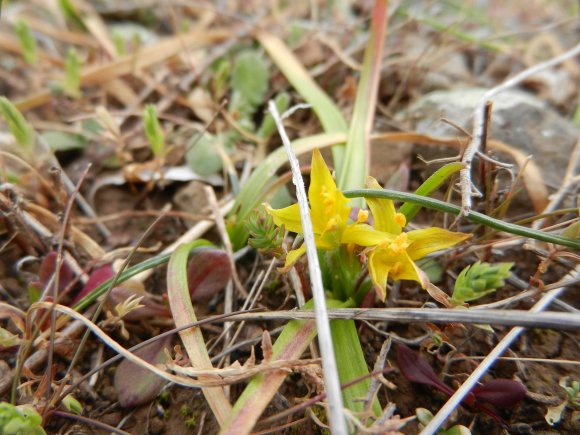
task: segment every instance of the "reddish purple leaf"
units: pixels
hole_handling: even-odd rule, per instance
[[[480,386],[475,387],[471,392],[476,398],[478,400],[484,401],[498,407],[513,407],[525,398],[527,391],[524,385],[516,381],[498,378],[490,381]]]
[[[464,399],[462,405],[467,407],[474,408],[490,416],[500,425],[507,427],[506,423],[496,411],[485,404],[485,402],[501,407],[513,406],[524,398],[527,392],[524,386],[514,381],[503,379],[495,379],[479,387],[474,388]],[[397,350],[397,361],[400,371],[406,378],[412,382],[419,383],[431,386],[450,396],[454,394],[454,390],[442,382],[437,376],[429,364],[420,358],[418,354],[404,345],[398,345]]]
[[[90,275],[89,278],[83,288],[76,296],[70,304],[72,307],[93,290],[101,284],[115,275],[114,271],[111,264],[105,264],[93,270]]]
[[[39,271],[38,280],[30,283],[32,287],[44,290],[54,274],[56,270],[57,253],[54,251],[50,251],[43,259]],[[74,277],[73,271],[66,261],[63,259],[61,266],[59,280],[59,287],[58,291],[60,292],[68,286],[72,281]]]
[[[148,370],[141,367],[127,360],[123,360],[119,365],[115,373],[114,386],[118,394],[119,402],[122,407],[132,407],[147,403],[154,399],[159,393],[167,381]],[[162,364],[166,362],[166,357],[164,349],[170,349],[171,339],[171,335],[154,342],[135,352],[135,355],[152,364]]]
[[[454,393],[453,389],[441,381],[428,363],[424,360],[420,358],[418,354],[405,345],[397,345],[397,362],[401,372],[409,381],[422,384],[429,385],[448,395],[452,395]]]
[[[191,256],[188,266],[188,282],[190,294],[193,301],[197,301],[209,299],[220,291],[224,289],[231,277],[231,268],[228,255],[225,251],[217,249],[205,249],[198,253]]]

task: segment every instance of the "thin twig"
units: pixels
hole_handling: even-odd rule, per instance
[[[579,138],[571,155],[562,184],[558,190],[553,196],[550,202],[543,211],[543,214],[552,212],[557,208],[564,198],[572,189],[576,184],[580,183],[580,175],[576,175],[577,168],[580,164],[580,138]],[[543,218],[532,223],[532,229],[541,229],[547,219]]]
[[[473,160],[477,153],[481,148],[484,139],[485,123],[485,110],[487,102],[496,95],[510,88],[519,84],[524,80],[533,75],[545,69],[563,62],[579,54],[580,54],[580,44],[578,44],[570,50],[548,61],[538,64],[523,71],[510,79],[486,92],[478,103],[474,113],[474,124],[472,137],[465,151],[462,161],[466,167],[460,171],[460,183],[462,198],[462,215],[467,217],[472,207],[472,198],[474,195],[474,186],[471,177],[471,169]]]
[[[316,248],[312,224],[304,182],[301,176],[299,163],[291,147],[290,141],[286,133],[281,119],[274,101],[269,100],[269,110],[275,122],[289,159],[293,175],[293,181],[296,187],[307,256],[316,317],[316,323],[321,354],[325,388],[328,395],[327,399],[329,404],[329,420],[332,433],[340,435],[348,433],[344,416],[342,398],[337,367],[328,317],[324,289]]]
[[[232,274],[232,279],[236,289],[242,297],[246,298],[248,297],[248,293],[241,282],[238,275],[233,254],[233,248],[226,228],[226,224],[221,210],[220,209],[217,198],[213,189],[211,186],[204,186],[205,193],[207,198],[212,215],[228,256],[229,261]],[[232,296],[232,302],[233,300],[233,294]]]
[[[58,160],[54,155],[53,151],[45,140],[40,135],[36,135],[38,144],[41,146],[48,156],[49,163],[60,170],[63,184],[68,194],[71,196],[75,189],[74,184],[62,168]],[[77,204],[82,211],[88,216],[96,219],[97,215],[91,206],[84,198],[82,195],[78,194],[74,196]],[[104,224],[97,222],[96,226],[99,231],[105,238],[109,237],[111,233]]]
[[[193,327],[198,327],[216,320],[212,317],[190,323],[171,329],[127,349],[128,352],[134,353],[150,344],[168,336]],[[67,395],[73,392],[75,388],[79,386],[84,381],[89,378],[94,374],[104,369],[124,357],[119,353],[98,365],[77,379],[75,378],[74,382],[63,391],[57,401],[62,400]],[[229,317],[238,313],[247,312],[245,311],[238,311],[228,314],[221,314],[214,317],[221,319]],[[77,322],[82,325],[82,322]]]
[[[501,326],[520,326],[536,328],[545,328],[563,330],[580,330],[580,316],[572,313],[554,312],[547,312],[534,314],[524,310],[466,310],[431,308],[334,308],[326,311],[329,319],[388,321],[404,323],[421,323],[425,322],[443,324],[450,323],[487,324]],[[227,321],[272,320],[304,320],[316,318],[315,310],[279,310],[235,315],[230,317]]]
[[[103,309],[109,295],[118,282],[121,275],[131,261],[144,240],[148,237],[159,222],[166,216],[160,214],[146,230],[140,238],[121,266],[121,268],[113,278],[108,289],[104,294],[94,313],[91,318],[93,322],[96,322]],[[72,370],[80,358],[85,345],[90,335],[90,329],[87,329],[80,342],[68,367],[64,377],[65,379],[71,374]],[[52,399],[58,398],[62,390],[62,386]]]
[[[69,419],[81,422],[90,427],[97,427],[103,431],[110,433],[113,433],[121,435],[130,435],[130,433],[114,427],[102,422],[79,415],[66,412],[62,411],[52,411],[51,415]]]
[[[58,241],[57,256],[55,262],[55,266],[54,279],[52,291],[52,303],[56,305],[59,298],[59,293],[61,269],[64,261],[63,256],[64,246],[73,206],[80,191],[81,186],[85,179],[91,167],[90,163],[83,172],[80,179],[71,192],[65,208]],[[52,382],[52,369],[55,345],[56,323],[56,313],[52,308],[50,311],[50,336],[48,353],[47,372],[47,378],[50,386]],[[46,399],[49,400],[52,391],[50,387],[46,391]]]
[[[461,386],[449,399],[446,403],[423,430],[420,435],[430,435],[436,433],[439,428],[460,404],[468,393],[473,389],[481,378],[497,360],[511,345],[524,330],[524,327],[515,327],[504,337],[471,374]],[[538,317],[542,314],[541,312],[547,307],[559,296],[565,291],[565,287],[561,287],[547,293],[531,308],[530,313]],[[570,274],[573,277],[579,273],[577,269]],[[577,319],[578,315],[572,315]]]

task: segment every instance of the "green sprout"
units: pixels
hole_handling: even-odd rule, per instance
[[[505,280],[510,274],[510,270],[514,263],[499,263],[491,264],[478,261],[474,264],[463,269],[460,273],[456,280],[451,302],[455,305],[461,305],[465,302],[476,300],[488,294],[505,285]]]
[[[0,405],[0,433],[5,434],[16,434],[45,435],[46,433],[42,427],[42,418],[35,409],[28,405],[24,405],[16,406],[6,402],[2,402]]]
[[[165,136],[159,122],[155,106],[151,104],[145,106],[144,115],[144,123],[145,133],[149,142],[151,150],[156,158],[162,158],[165,153]]]
[[[82,62],[79,58],[76,51],[72,48],[69,48],[65,65],[66,75],[62,85],[62,89],[67,96],[74,98],[81,98],[81,93],[80,87],[81,83],[81,70]]]
[[[112,35],[112,39],[115,47],[115,50],[118,56],[123,56],[127,54],[127,52],[125,46],[125,41],[122,36],[120,32],[116,31],[113,31]]]
[[[282,245],[284,240],[284,227],[277,227],[272,216],[265,211],[263,207],[254,210],[249,216],[245,225],[250,235],[248,242],[250,246],[262,253],[269,253],[278,258],[282,258],[286,255]]]
[[[566,408],[576,408],[580,407],[580,382],[576,380],[573,380],[568,376],[560,379],[559,384],[566,392],[566,397],[563,402],[558,405],[551,407],[549,407],[545,416],[546,421],[552,426],[560,422]]]
[[[59,6],[65,17],[68,21],[73,23],[77,27],[83,30],[87,30],[81,15],[73,4],[68,0],[59,0]]]
[[[83,408],[81,404],[72,394],[68,394],[63,398],[62,403],[67,409],[68,410],[73,413],[78,415],[82,414]]]
[[[38,62],[38,52],[37,43],[28,25],[24,20],[20,19],[15,26],[15,31],[19,40],[20,44],[22,48],[24,58],[26,62],[30,65],[36,65]]]
[[[580,406],[580,381],[573,380],[568,386],[568,382],[561,382],[560,385],[565,389],[567,396],[567,400],[570,405],[575,406]]]
[[[437,431],[437,435],[470,435],[471,431],[466,427],[462,425],[456,425],[448,429],[441,428]],[[434,416],[428,409],[424,408],[416,408],[416,416],[419,423],[420,428],[427,426]]]
[[[7,98],[2,96],[0,99],[0,112],[16,141],[28,154],[31,152],[35,139],[35,134],[33,129],[28,123],[20,111]]]

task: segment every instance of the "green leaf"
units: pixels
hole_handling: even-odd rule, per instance
[[[445,431],[445,435],[471,435],[471,433],[470,429],[462,425],[456,425]]]
[[[87,145],[87,141],[82,135],[58,131],[47,131],[41,134],[42,137],[50,147],[54,151],[66,151],[84,149]]]
[[[568,238],[576,240],[580,240],[580,221],[576,221],[567,227],[562,231],[561,235]]]
[[[427,426],[434,416],[433,416],[432,412],[425,408],[415,408],[415,414],[417,419],[421,425],[426,426]]]
[[[246,50],[238,54],[235,59],[231,78],[232,98],[229,110],[233,112],[238,111],[244,119],[251,117],[257,107],[264,103],[265,96],[268,89],[269,79],[269,73],[267,64],[261,55],[256,50]]]
[[[332,320],[330,324],[336,358],[338,373],[341,384],[347,383],[355,379],[369,374],[368,368],[366,363],[354,320]],[[365,403],[364,399],[367,397],[370,385],[370,380],[368,378],[342,390],[344,404],[346,408],[354,412],[360,412],[364,411]],[[375,416],[380,416],[382,409],[378,400],[375,398],[372,405],[372,410]]]
[[[165,151],[165,136],[159,122],[155,106],[151,104],[146,104],[143,117],[145,133],[153,153],[156,158],[160,158],[164,157]]]
[[[270,137],[276,130],[276,126],[273,117],[269,111],[264,118],[256,134],[261,138],[266,139]],[[280,114],[284,113],[287,109],[289,105],[291,98],[289,94],[284,91],[276,96],[274,100],[277,109]]]
[[[370,135],[372,131],[376,105],[382,60],[383,43],[388,21],[388,0],[375,0],[373,9],[370,33],[364,56],[360,80],[358,84],[357,94],[342,165],[337,175],[337,184],[339,188],[344,189],[363,188],[369,170],[370,148]],[[362,207],[363,201],[359,199],[352,202],[354,206]]]
[[[16,335],[5,329],[1,327],[0,328],[0,346],[3,347],[10,347],[14,346],[19,345],[21,341],[19,337]]]
[[[216,173],[222,170],[223,166],[223,161],[221,156],[217,149],[217,142],[222,140],[221,136],[217,137],[209,133],[205,133],[200,137],[193,137],[188,147],[186,155],[186,160],[188,164],[195,173],[204,176],[208,176]]]
[[[460,171],[465,166],[461,163],[457,162],[447,164],[440,168],[426,180],[421,185],[415,192],[416,195],[424,196],[428,196],[452,175]],[[416,215],[422,207],[421,205],[410,203],[405,203],[399,208],[399,212],[405,215],[407,222],[410,222]]]
[[[307,103],[311,104],[326,133],[346,133],[348,130],[348,125],[340,110],[331,99],[310,76],[306,70],[297,58],[281,39],[274,35],[262,32],[257,35],[258,40],[273,61],[290,83],[298,92]],[[342,166],[344,151],[342,146],[334,146],[332,150],[334,165],[339,171]]]
[[[440,283],[443,276],[443,267],[439,262],[434,259],[423,259],[418,261],[418,265],[421,270],[426,273],[428,277],[430,282],[435,284]]]
[[[6,402],[2,402],[0,405],[0,434],[14,434],[45,435],[46,433],[42,427],[42,418],[32,406],[28,405],[24,405],[16,406]]]
[[[28,123],[20,111],[15,107],[13,103],[4,96],[0,96],[0,112],[17,143],[22,146],[26,153],[28,154],[32,152],[32,148],[35,140],[35,134],[33,129]]]
[[[188,282],[188,272],[187,263],[191,250],[197,245],[196,241],[188,244],[183,244],[176,248],[172,254],[167,267],[167,296],[176,328],[197,321],[196,313],[192,305]],[[201,328],[191,328],[179,332],[180,337],[189,358],[191,367],[201,369],[213,369]],[[216,387],[203,387],[202,391],[218,423],[223,426],[231,413],[231,406],[222,386]],[[201,375],[200,380],[205,379]]]

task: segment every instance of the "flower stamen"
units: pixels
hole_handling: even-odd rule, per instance
[[[360,209],[358,212],[356,223],[365,223],[367,220],[369,216],[369,211]]]
[[[402,228],[404,228],[406,225],[406,218],[404,214],[400,213],[396,213],[394,219],[397,224]]]
[[[393,255],[399,255],[403,253],[407,248],[410,244],[408,241],[407,234],[405,233],[400,233],[389,245],[389,249]]]

